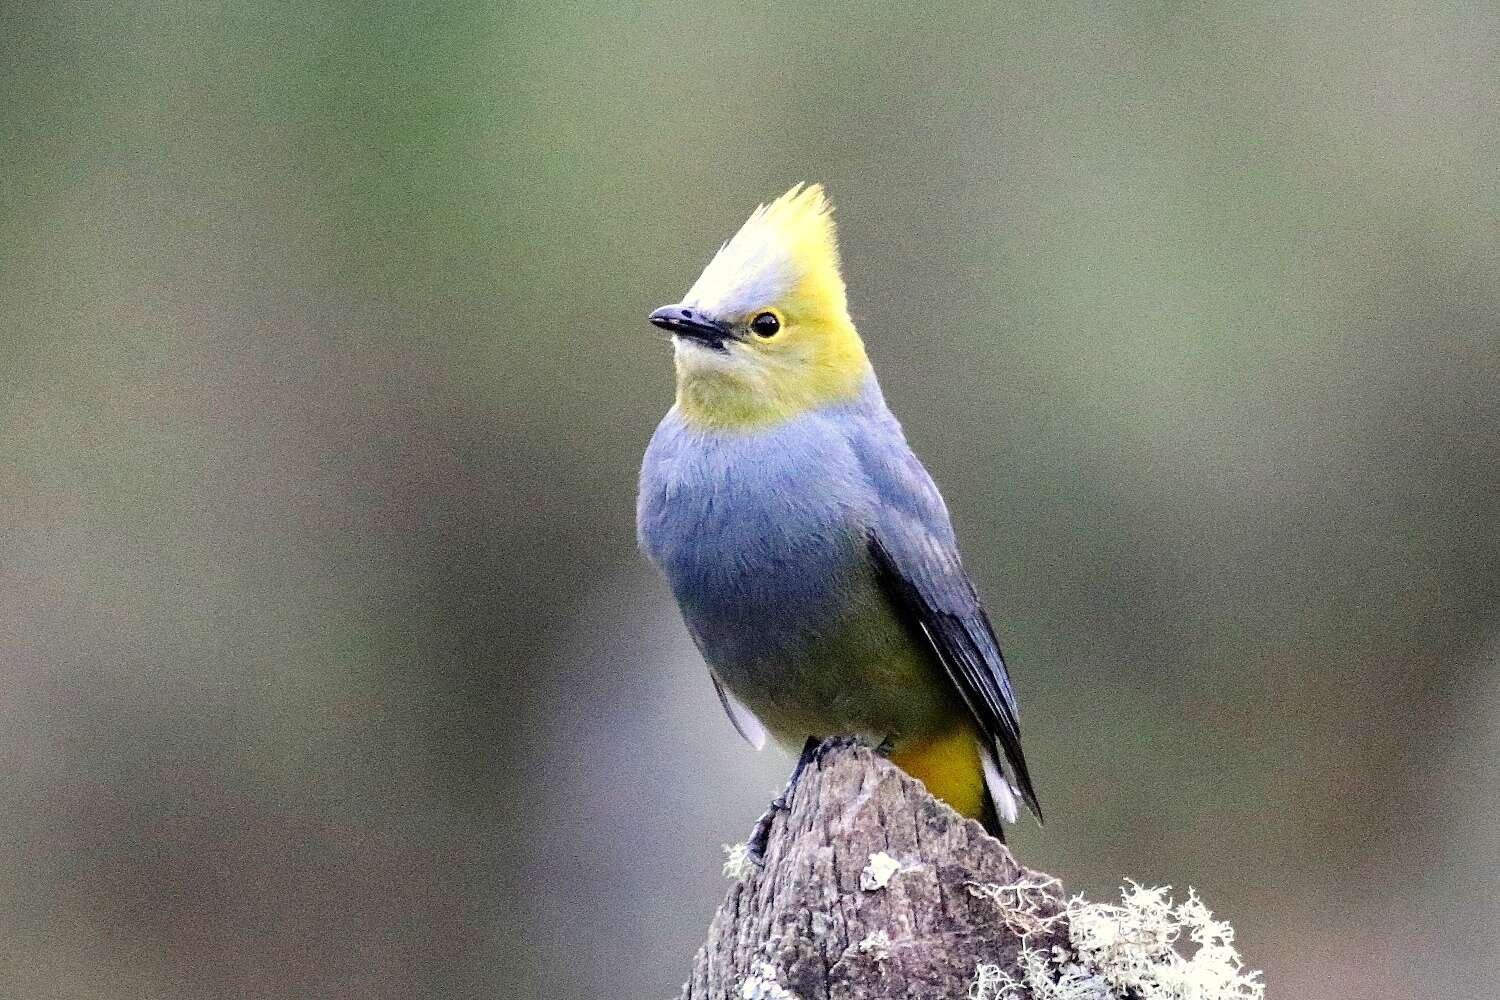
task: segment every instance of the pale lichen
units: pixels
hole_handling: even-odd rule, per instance
[[[1023,945],[1018,956],[1018,975],[993,964],[980,964],[969,989],[969,1000],[1207,1000],[1262,1000],[1265,991],[1258,972],[1246,972],[1233,942],[1233,930],[1226,921],[1216,920],[1191,888],[1185,901],[1176,904],[1169,895],[1170,887],[1145,888],[1133,883],[1123,890],[1121,905],[1097,904],[1074,896],[1059,913],[1042,919],[1022,935]],[[1067,921],[1068,946],[1055,945],[1047,953],[1030,946],[1026,939],[1062,919]],[[993,899],[1004,908],[1010,904],[1023,914],[1029,912],[1018,904],[1027,894],[1015,887],[972,886],[970,891]],[[1185,937],[1192,945],[1187,955],[1178,950]]]
[[[878,963],[890,959],[892,941],[888,933],[884,930],[876,930],[864,937],[857,946],[860,953],[868,956]]]
[[[977,967],[975,976],[966,995],[969,1000],[999,1000],[1001,990],[1014,980],[997,965],[982,963]]]
[[[1053,877],[1033,873],[1032,877],[1024,876],[1016,882],[1007,884],[968,882],[964,885],[971,896],[991,900],[1000,911],[1008,927],[1018,935],[1025,937],[1045,928],[1055,917],[1062,904],[1061,883]]]
[[[862,871],[860,877],[860,888],[865,891],[875,891],[886,887],[893,876],[902,870],[902,863],[884,851],[880,851],[870,855],[869,862]]]
[[[751,974],[742,982],[740,993],[741,1000],[801,1000],[797,996],[779,983],[776,969],[770,962],[760,961],[754,964]]]
[[[725,859],[722,869],[723,876],[734,881],[743,882],[756,870],[757,865],[747,845],[742,843],[731,845],[723,845]]]

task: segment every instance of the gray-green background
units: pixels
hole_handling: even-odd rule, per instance
[[[744,746],[723,720],[665,591],[633,548],[634,477],[643,445],[671,397],[669,350],[642,317],[679,296],[751,207],[799,180],[824,180],[837,206],[852,304],[891,401],[949,498],[968,557],[1011,652],[1048,827],[1014,833],[1020,856],[1100,898],[1126,878],[1198,888],[1281,998],[1491,997],[1500,961],[1500,20],[1488,6],[1071,5],[974,13],[970,6],[299,4],[7,4],[0,22],[0,990],[14,997],[670,997],[721,895],[720,844],[741,839],[788,763]]]

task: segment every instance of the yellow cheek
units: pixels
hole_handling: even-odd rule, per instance
[[[843,323],[822,326],[800,326],[794,321],[781,335],[758,342],[749,339],[740,349],[746,355],[734,363],[691,366],[679,365],[678,396],[679,409],[688,424],[702,428],[747,429],[774,425],[812,409],[856,398],[871,371],[862,344],[851,324]]]

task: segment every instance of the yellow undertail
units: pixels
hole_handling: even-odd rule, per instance
[[[890,756],[891,761],[903,770],[922,781],[929,792],[949,805],[963,816],[987,821],[994,814],[989,804],[976,730],[970,725],[960,724],[932,738],[904,740]]]

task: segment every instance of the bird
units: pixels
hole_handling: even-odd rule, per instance
[[[680,302],[651,311],[648,322],[671,334],[676,398],[649,441],[639,476],[637,531],[639,546],[665,577],[731,724],[757,750],[771,740],[801,752],[787,788],[757,825],[749,840],[752,856],[762,855],[775,809],[782,808],[825,738],[847,738],[875,747],[938,798],[1003,841],[1003,823],[1015,823],[1023,803],[1041,823],[1042,811],[1022,752],[1017,700],[996,633],[962,561],[945,501],[888,406],[848,307],[832,207],[821,184],[799,184],[756,210],[710,261]]]

